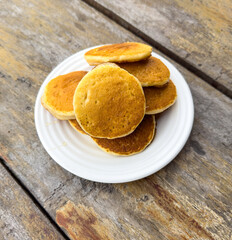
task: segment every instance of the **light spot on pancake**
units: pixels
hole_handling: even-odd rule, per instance
[[[90,100],[90,91],[89,89],[85,95],[85,105],[87,105],[87,104]]]

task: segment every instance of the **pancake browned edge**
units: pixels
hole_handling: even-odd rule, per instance
[[[98,66],[85,75],[77,87],[73,99],[73,105],[76,119],[84,131],[88,134],[94,137],[112,139],[128,135],[134,131],[144,117],[146,104],[142,87],[139,81],[132,75],[125,70],[112,63],[105,63]]]
[[[153,115],[146,115],[143,120],[133,133],[125,137],[114,139],[108,139],[92,138],[101,149],[106,152],[114,155],[125,156],[133,155],[138,153],[144,150],[152,141],[154,137],[156,124],[155,123],[155,116]]]
[[[147,58],[151,55],[152,49],[153,48],[145,44],[134,42],[126,42],[124,43],[106,45],[92,49],[85,53],[84,57],[85,57],[86,61],[91,65],[97,65],[102,63],[111,62],[133,62],[142,60]]]
[[[165,86],[161,88],[151,87],[145,87],[143,88],[146,100],[146,114],[155,114],[160,113],[167,109],[174,104],[177,98],[177,93],[176,88],[174,84],[170,79],[169,81]]]
[[[73,127],[71,128],[73,128],[77,131],[83,134],[87,135],[87,133],[81,128],[79,124],[76,120],[77,119],[71,119],[73,120],[68,120],[70,125]]]
[[[64,120],[75,119],[74,111],[73,106],[73,96],[76,88],[79,83],[85,74],[89,72],[86,71],[77,71],[62,75],[61,75],[51,80],[46,86],[44,90],[44,92],[41,98],[41,102],[44,108],[50,112],[53,116],[60,120]]]
[[[169,81],[170,76],[170,72],[169,70],[163,62],[159,59],[152,56],[148,58],[148,59],[137,62],[129,63],[118,63],[118,65],[122,68],[126,70],[133,75],[138,78],[138,79],[144,87],[147,86],[152,86],[161,87]]]

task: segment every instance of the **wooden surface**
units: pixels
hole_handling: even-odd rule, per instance
[[[113,12],[113,15],[117,15],[114,19],[128,27],[127,23],[131,24],[135,32],[140,30],[140,35],[146,37],[147,36],[153,40],[157,46],[166,49],[175,55],[182,58],[183,62],[187,62],[210,77],[213,85],[220,89],[223,89],[226,93],[232,97],[232,31],[232,20],[231,16],[232,8],[232,4],[230,0],[217,0],[219,1],[209,0],[204,1],[198,0],[176,0],[172,1],[166,0],[149,0],[145,1],[141,0],[131,0],[119,1],[95,0],[85,0],[90,4],[95,6],[99,5]],[[107,10],[102,11],[107,12]]]
[[[130,183],[120,184],[103,184],[91,182],[75,176],[58,166],[48,155],[41,145],[36,133],[33,114],[36,95],[42,82],[49,72],[60,62],[73,53],[90,46],[112,42],[133,41],[142,41],[137,37],[81,1],[46,1],[32,1],[28,4],[22,1],[13,0],[1,2],[0,39],[0,154],[9,168],[20,180],[45,210],[66,232],[71,239],[218,239],[231,239],[232,203],[232,179],[231,175],[232,167],[232,141],[231,137],[232,101],[204,81],[169,59],[182,73],[190,86],[193,95],[195,107],[195,121],[191,135],[186,145],[177,157],[167,166],[159,172],[141,180]],[[2,188],[9,188],[5,181],[1,181]],[[9,206],[15,202],[9,200]],[[2,231],[2,235],[6,238],[6,233]],[[23,231],[27,232],[26,226]]]
[[[60,240],[64,239],[51,224],[47,218],[40,211],[37,207],[22,189],[14,180],[1,164],[0,165],[0,205],[0,239],[2,240],[19,239],[17,240],[39,239],[43,239]]]

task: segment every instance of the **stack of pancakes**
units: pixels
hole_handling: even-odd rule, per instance
[[[155,114],[162,112],[174,104],[177,97],[176,87],[170,79],[170,73],[167,67],[157,58],[151,56],[152,48],[144,44],[132,42],[126,42],[126,43],[107,45],[93,49],[85,53],[84,57],[89,64],[95,66],[90,72],[82,71],[78,71],[59,76],[51,80],[45,88],[41,101],[42,104],[52,115],[61,120],[69,120],[70,125],[80,133],[89,135],[98,146],[105,151],[112,154],[126,156],[138,153],[142,151],[150,144],[154,137],[156,128]]]

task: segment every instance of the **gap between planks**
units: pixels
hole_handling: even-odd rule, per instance
[[[211,77],[205,73],[203,71],[192,65],[183,58],[179,56],[164,46],[147,35],[143,32],[109,9],[100,4],[94,0],[81,0],[90,6],[91,7],[103,14],[124,28],[128,30],[149,44],[153,47],[161,52],[188,70],[195,75],[200,78],[231,99],[232,99],[232,91],[225,86],[218,82],[217,82]]]
[[[33,202],[40,211],[50,222],[55,229],[65,238],[63,239],[70,240],[70,239],[65,233],[52,218],[48,213],[42,206],[35,197],[28,189],[24,184],[10,169],[6,164],[3,158],[0,157],[0,164],[3,166],[13,179],[22,189],[26,194]]]

